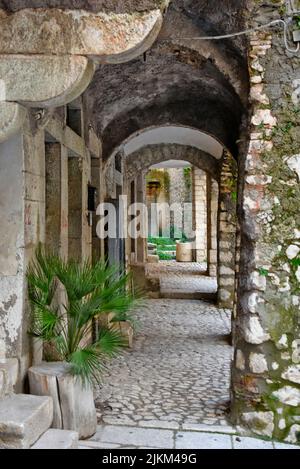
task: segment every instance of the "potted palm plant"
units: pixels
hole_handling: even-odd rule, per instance
[[[64,261],[56,256],[45,252],[42,247],[39,247],[27,273],[29,297],[32,312],[30,333],[48,346],[48,361],[29,369],[30,392],[39,395],[51,395],[54,403],[54,416],[53,427],[79,431],[80,438],[87,438],[96,432],[96,413],[93,397],[93,383],[99,381],[107,359],[119,353],[126,344],[121,334],[115,327],[105,326],[99,321],[100,326],[96,328],[92,326],[103,316],[113,312],[115,321],[130,321],[130,313],[138,301],[128,288],[128,274],[119,274],[119,267],[112,267],[101,261],[93,265],[88,261],[81,264],[73,260]],[[51,362],[51,350],[54,361]]]

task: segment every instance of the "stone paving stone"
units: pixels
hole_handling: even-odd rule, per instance
[[[120,448],[120,445],[116,444],[88,440],[80,440],[79,442],[79,446],[84,448],[87,449],[116,449]]]
[[[275,449],[295,449],[300,450],[300,446],[287,444],[276,442],[274,442],[274,445]]]
[[[230,332],[230,311],[219,309],[207,302],[191,300],[146,300],[145,306],[135,313],[139,326],[132,350],[125,352],[110,363],[103,377],[104,384],[95,390],[96,396],[96,404],[102,417],[102,422],[113,425],[135,426],[139,422],[145,422],[160,421],[156,428],[165,427],[175,429],[175,425],[205,424],[213,426],[227,424],[227,412],[230,399],[229,389],[230,385],[230,365],[232,357],[232,349],[228,342],[228,336]]]
[[[123,445],[145,446],[150,445],[158,448],[162,448],[166,449],[173,448],[173,432],[168,430],[155,429],[137,428],[122,426],[111,426],[107,425],[105,426],[98,427],[96,434],[91,439],[91,441],[96,441],[101,443],[106,442]]]
[[[181,432],[176,434],[175,447],[177,449],[232,449],[232,443],[230,435],[217,434],[208,433],[192,432]]]
[[[41,438],[33,445],[31,449],[58,449],[62,450],[71,449],[78,449],[78,433],[73,431],[64,430],[51,428],[41,436]]]
[[[204,432],[215,433],[232,434],[236,434],[236,430],[235,428],[228,425],[213,425],[209,426],[204,424],[196,424],[190,423],[192,424],[184,424],[182,425],[182,429],[188,431],[195,431]]]
[[[239,438],[233,437],[233,448],[236,449],[274,449],[273,444],[271,441],[266,441],[254,438],[248,437],[237,437]]]
[[[149,421],[141,421],[139,422],[139,426],[149,428],[159,428],[173,430],[179,430],[180,428],[180,424],[176,422],[168,421],[155,420],[151,420]]]

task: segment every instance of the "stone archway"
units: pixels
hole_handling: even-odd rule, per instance
[[[236,208],[237,200],[237,163],[228,150],[225,150],[221,143],[211,135],[188,127],[170,125],[145,129],[131,136],[115,150],[106,162],[106,172],[110,171],[112,162],[117,154],[120,154],[124,161],[125,169],[125,187],[129,188],[128,181],[135,179],[136,175],[140,175],[136,182],[142,195],[143,177],[139,177],[151,166],[169,160],[185,160],[206,173],[208,178],[206,183],[210,202],[207,215],[208,225],[207,239],[208,257],[208,274],[218,277],[218,302],[221,307],[232,308],[236,301],[236,248],[237,212]],[[145,262],[146,248],[145,241],[141,241],[139,262]],[[211,199],[212,191],[219,192],[218,199],[215,206],[215,198]],[[220,186],[220,192],[216,186],[211,181],[216,181]],[[128,247],[128,258],[130,258],[130,243]],[[184,144],[185,139],[191,144]]]
[[[176,0],[171,3],[157,43],[151,47],[161,25],[166,2],[142,1],[145,11],[135,13],[139,2],[127,2],[122,12],[113,10],[111,1],[103,16],[104,1],[88,2],[88,14],[72,8],[75,2],[35,1],[36,8],[23,10],[30,2],[16,0],[11,2],[1,1],[0,62],[0,149],[3,160],[2,182],[6,188],[10,177],[18,188],[14,195],[9,189],[4,197],[7,217],[2,220],[9,227],[11,209],[18,218],[12,233],[7,229],[3,238],[8,243],[2,251],[13,257],[8,269],[7,258],[2,259],[1,292],[7,293],[1,300],[0,354],[4,357],[18,357],[21,381],[25,375],[31,356],[25,336],[24,272],[33,248],[45,235],[43,222],[44,201],[39,198],[44,176],[41,160],[43,153],[45,128],[53,139],[79,157],[87,176],[93,159],[95,180],[103,182],[102,166],[116,148],[133,134],[149,127],[180,124],[213,135],[228,148],[238,163],[238,220],[240,227],[236,243],[242,247],[237,269],[228,270],[229,280],[224,277],[222,288],[229,284],[236,270],[236,300],[234,336],[235,356],[232,381],[232,414],[236,421],[258,435],[297,442],[299,429],[299,251],[299,153],[297,145],[299,94],[299,61],[296,55],[285,50],[280,33],[261,32],[250,36],[250,45],[243,36],[220,42],[199,42],[194,37],[245,29],[245,9],[255,19],[257,14],[267,21],[281,16],[282,1],[275,2],[266,13],[262,3],[222,1],[217,9],[215,2],[203,2],[200,19],[198,2],[192,0],[181,5]],[[84,138],[78,139],[67,126],[57,124],[57,115],[65,111],[50,108],[64,105],[81,94],[90,83],[83,100],[87,118]],[[225,209],[231,202],[227,186],[223,202]],[[26,194],[21,193],[23,176],[28,182]],[[224,213],[224,235],[231,222]],[[227,25],[223,20],[224,7],[231,18]],[[224,244],[224,259],[233,246]],[[120,32],[116,40],[111,40],[111,30]],[[193,39],[178,38],[178,30]],[[13,195],[18,198],[18,204],[12,205]],[[249,90],[253,110],[249,109]],[[24,36],[24,24],[29,34]]]

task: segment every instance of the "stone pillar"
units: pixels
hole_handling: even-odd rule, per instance
[[[21,390],[26,371],[33,359],[39,361],[33,354],[33,344],[28,334],[29,324],[29,307],[27,299],[26,270],[38,243],[45,241],[45,169],[44,136],[43,131],[37,131],[33,137],[26,121],[22,133],[17,134],[0,145],[0,166],[1,208],[0,287],[0,358],[17,358],[19,362],[19,376],[17,389]]]
[[[237,196],[237,171],[236,164],[232,156],[225,150],[223,158],[220,182],[219,209],[219,216],[218,239],[219,244],[218,255],[218,303],[220,307],[229,308],[233,307],[235,295],[235,258],[236,240],[237,218],[236,204]]]
[[[97,192],[96,199],[96,206],[100,205],[100,189],[101,167],[100,168],[101,158],[91,158],[91,178],[92,186],[96,188]],[[95,262],[101,258],[101,241],[96,232],[97,222],[96,211],[92,216],[92,225],[93,223],[92,230],[92,258]]]
[[[300,327],[299,312],[300,296],[299,292],[300,278],[300,235],[299,224],[300,202],[299,115],[299,55],[287,52],[284,46],[281,33],[270,35],[260,31],[252,35],[249,57],[251,74],[251,95],[254,111],[251,123],[250,144],[245,165],[245,178],[241,216],[241,250],[237,318],[235,325],[235,352],[232,383],[233,392],[232,415],[236,421],[254,433],[266,437],[272,437],[292,443],[299,443],[300,423]]]
[[[69,258],[68,257],[68,234],[69,226],[68,228],[69,219],[69,215],[68,211],[69,207],[68,200],[68,152],[66,147],[63,144],[61,147],[61,216],[60,247],[60,256],[65,259]]]
[[[137,240],[137,262],[142,263],[146,261],[147,251],[147,239],[140,236]],[[138,175],[137,180],[137,203],[144,204],[146,204],[145,195],[145,175],[142,173]],[[145,227],[147,231],[147,227],[143,226],[142,232],[145,232]],[[144,220],[144,224],[146,221],[148,220]]]
[[[134,178],[134,179],[130,181],[129,188],[130,192],[130,205],[136,203],[137,199],[137,183],[136,178]],[[133,264],[137,262],[137,240],[131,237],[130,240],[130,263]],[[131,215],[129,215],[129,224],[134,217]]]
[[[192,178],[193,184],[193,215],[195,238],[195,262],[205,262],[207,259],[207,178],[206,174],[203,170],[193,167],[193,174]]]
[[[0,358],[22,357],[22,328],[24,297],[24,223],[25,209],[23,188],[24,184],[22,171],[24,158],[22,137],[20,134],[0,144],[0,171],[1,201],[0,248],[0,342]]]
[[[218,253],[217,231],[218,219],[218,207],[219,189],[217,181],[214,180],[208,177],[207,205],[208,217],[208,272],[209,276],[213,277],[217,277]]]
[[[81,180],[82,200],[81,204],[82,208],[82,244],[81,248],[82,252],[82,260],[87,259],[91,259],[92,251],[92,228],[90,224],[89,218],[88,205],[88,186],[91,180],[91,158],[90,154],[88,150],[86,150],[84,159],[82,157],[82,182]]]
[[[69,243],[68,250],[69,258],[75,259],[80,261],[82,258],[82,230],[83,206],[82,183],[82,162],[81,158],[75,157],[69,157],[68,162],[68,191],[69,213],[69,228],[68,239]]]
[[[59,143],[46,143],[45,147],[46,159],[46,246],[53,252],[67,259],[68,253],[68,177],[67,150]]]

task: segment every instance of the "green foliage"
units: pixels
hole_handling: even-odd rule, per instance
[[[164,251],[159,251],[158,254],[160,260],[166,260],[164,261],[173,260],[174,258],[174,256]]]
[[[262,268],[259,269],[259,273],[262,277],[263,276],[267,277],[269,273],[270,272],[266,269]]]
[[[158,247],[158,251],[163,251],[165,252],[172,251],[176,250],[176,244],[171,244],[173,245],[159,246]]]
[[[167,192],[165,193],[169,193],[170,187],[170,177],[169,172],[163,169],[152,169],[147,173],[146,178],[146,183],[148,184],[152,181],[158,181],[160,185],[160,190]]]
[[[188,191],[189,190],[190,190],[192,186],[192,168],[190,167],[185,167],[183,170],[185,185]]]
[[[290,260],[290,264],[294,267],[298,268],[300,265],[300,257],[295,258]]]
[[[174,242],[174,240],[170,238],[162,237],[149,237],[148,240],[149,243],[152,243],[157,245],[158,246],[172,245]]]
[[[300,15],[297,15],[294,19],[296,25],[299,30],[300,28]]]
[[[112,327],[102,327],[97,337],[92,341],[93,321],[99,319],[101,315],[111,312],[115,313],[114,321],[131,320],[130,313],[139,301],[128,289],[129,276],[125,273],[119,274],[119,266],[110,267],[101,260],[93,265],[89,261],[79,264],[73,260],[65,261],[47,252],[40,246],[36,252],[35,258],[31,263],[27,272],[29,298],[32,308],[30,333],[35,336],[52,345],[55,349],[55,355],[70,364],[70,371],[81,379],[84,384],[99,381],[106,359],[120,352],[125,343],[121,335]],[[58,305],[58,299],[63,289],[66,299],[63,305]]]

